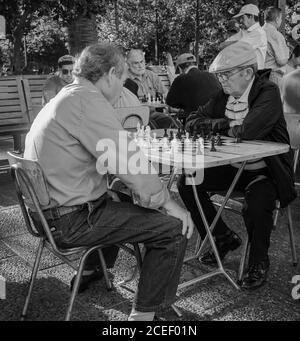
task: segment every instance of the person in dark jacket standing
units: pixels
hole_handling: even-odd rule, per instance
[[[200,71],[197,66],[195,56],[189,53],[184,53],[177,58],[176,67],[179,69],[180,75],[174,79],[166,98],[166,103],[173,108],[182,109],[186,117],[192,112],[197,110],[200,105],[206,104],[209,99],[218,92],[221,88],[220,84],[217,79],[216,76],[206,71]]]
[[[247,140],[258,139],[289,144],[289,138],[284,117],[280,95],[278,87],[267,78],[271,70],[257,70],[257,64],[255,52],[252,46],[245,42],[237,42],[227,47],[218,54],[210,68],[210,72],[216,74],[223,88],[214,98],[189,117],[186,124],[186,129],[196,132],[204,118],[218,119],[219,129],[222,134]],[[254,160],[247,164],[235,188],[245,192],[245,204],[243,208],[243,215],[250,242],[250,249],[248,269],[241,286],[246,289],[254,289],[259,287],[266,281],[269,264],[268,250],[273,222],[272,214],[278,198],[282,207],[287,206],[296,196],[292,165],[291,151],[284,154]],[[239,164],[235,164],[205,169],[203,183],[197,186],[198,195],[209,223],[211,223],[216,213],[213,205],[209,197],[208,192],[228,189],[238,169]],[[221,259],[229,252],[241,246],[241,240],[220,218],[213,232]],[[183,175],[178,182],[179,192],[187,208],[191,212],[193,220],[203,240],[206,233],[194,199],[191,186],[185,185],[185,179]],[[209,251],[203,255],[202,262],[208,264],[217,263],[214,254]]]

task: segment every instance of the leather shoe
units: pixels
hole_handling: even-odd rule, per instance
[[[242,282],[241,287],[243,289],[249,290],[253,290],[258,288],[262,286],[266,281],[269,268],[269,260],[266,260],[249,266],[248,272]]]
[[[81,293],[88,289],[89,285],[93,282],[101,280],[103,277],[104,276],[102,271],[95,271],[89,275],[82,275],[78,289],[78,293]],[[74,283],[75,283],[76,275],[74,275],[70,283],[70,291],[74,290],[73,289]]]
[[[219,236],[216,236],[216,247],[217,247],[220,259],[223,260],[229,251],[233,251],[239,247],[242,243],[242,241],[240,237],[234,232],[231,230],[227,230],[229,231],[224,234]],[[200,259],[201,262],[206,265],[217,265],[217,261],[214,254],[212,250],[210,250],[203,254],[203,255]]]

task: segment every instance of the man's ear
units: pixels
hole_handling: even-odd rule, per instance
[[[252,79],[252,78],[254,74],[254,73],[253,69],[249,67],[249,68],[246,69],[245,72],[246,70],[246,75],[248,80]]]
[[[111,87],[113,83],[113,80],[116,75],[116,71],[114,66],[112,67],[111,67],[107,74],[107,78],[108,86]]]

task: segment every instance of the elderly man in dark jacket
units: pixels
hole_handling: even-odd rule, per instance
[[[197,112],[190,115],[187,121],[186,129],[194,132],[200,129],[202,121],[210,117],[222,134],[247,140],[257,139],[284,143],[289,144],[289,138],[283,113],[279,90],[277,86],[268,79],[270,70],[263,70],[257,71],[257,65],[255,51],[250,45],[244,42],[238,42],[221,51],[210,67],[210,71],[216,74],[223,88],[218,94],[205,105],[199,108]],[[287,206],[296,196],[292,165],[291,151],[288,153],[254,160],[247,164],[235,188],[245,192],[245,204],[243,208],[243,215],[250,242],[250,249],[248,269],[247,273],[243,280],[242,287],[246,289],[254,289],[262,285],[266,280],[269,267],[268,251],[273,223],[273,218],[272,214],[278,198],[282,207]],[[239,164],[233,164],[205,170],[203,183],[197,186],[198,195],[209,223],[211,223],[216,213],[208,194],[209,192],[228,189],[238,169]],[[223,220],[220,218],[213,232],[221,259],[229,252],[241,246],[241,238],[227,227]],[[191,186],[186,185],[184,175],[178,181],[179,192],[193,219],[202,239],[205,237],[206,232],[194,199]],[[209,264],[217,263],[213,252],[208,252],[202,256],[202,262]]]

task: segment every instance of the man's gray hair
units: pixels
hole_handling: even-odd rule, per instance
[[[115,67],[117,77],[121,78],[122,75],[125,69],[125,60],[123,55],[121,51],[116,46],[109,44],[95,44],[87,47],[83,50],[76,61],[73,72],[74,75],[78,77],[82,77],[90,81],[94,84],[113,67]]]
[[[144,51],[143,51],[140,49],[132,49],[130,50],[129,50],[126,56],[126,60],[129,60],[132,56],[134,54],[140,54],[144,59],[145,55]]]

